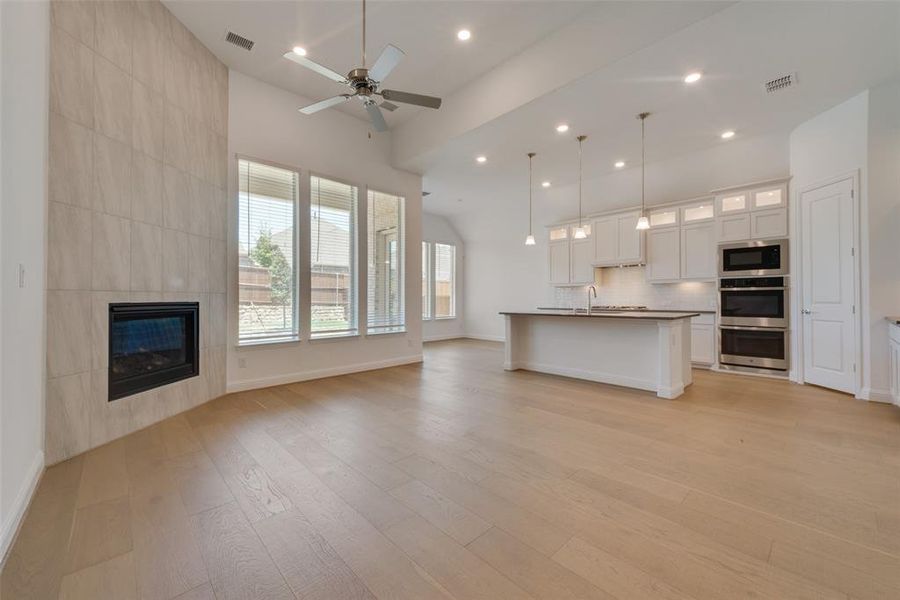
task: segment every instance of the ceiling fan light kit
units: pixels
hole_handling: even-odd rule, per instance
[[[414,105],[437,109],[441,106],[441,98],[389,89],[381,89],[381,84],[405,56],[404,52],[395,46],[388,44],[370,69],[366,68],[366,1],[362,0],[363,23],[362,32],[362,66],[353,69],[345,76],[308,58],[305,50],[299,46],[284,54],[285,58],[338,83],[348,86],[351,92],[317,102],[299,109],[301,113],[309,115],[345,102],[355,97],[362,101],[374,130],[381,132],[386,131],[388,127],[381,109],[393,111],[399,107],[395,103]],[[385,100],[379,105],[377,95]]]

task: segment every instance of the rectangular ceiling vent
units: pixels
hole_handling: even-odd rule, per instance
[[[796,85],[797,83],[797,77],[796,73],[792,73],[768,80],[765,83],[765,88],[767,93],[772,93],[780,91]]]
[[[255,44],[255,42],[231,31],[227,31],[225,37],[225,41],[250,52]]]

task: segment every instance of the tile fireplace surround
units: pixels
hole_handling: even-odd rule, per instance
[[[227,201],[226,197],[228,70],[160,2],[104,2],[66,1],[52,3],[50,86],[47,333],[47,391],[46,460],[50,465],[224,394]],[[200,302],[200,376],[113,401],[107,402],[108,306],[112,302]]]

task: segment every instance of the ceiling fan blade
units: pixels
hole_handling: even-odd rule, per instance
[[[324,100],[315,103],[299,109],[299,112],[310,115],[330,107],[337,105],[350,99],[353,96],[349,94],[344,94]]]
[[[383,109],[392,112],[399,108],[397,105],[387,101],[382,101],[379,106]]]
[[[442,101],[440,98],[429,96],[399,91],[386,89],[379,92],[386,100],[436,109],[440,108]]]
[[[329,68],[319,64],[303,56],[300,56],[292,51],[284,54],[283,57],[320,74],[336,82],[345,84],[349,82],[346,77],[341,75]]]
[[[389,43],[384,49],[379,57],[369,71],[369,77],[377,82],[382,82],[391,72],[397,65],[405,55],[403,51]]]
[[[373,126],[377,132],[383,132],[388,130],[388,126],[380,109],[375,103],[366,104],[366,108]]]

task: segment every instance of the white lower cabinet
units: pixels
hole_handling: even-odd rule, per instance
[[[565,285],[570,283],[570,264],[569,240],[562,240],[548,243],[549,263],[549,280],[552,285]]]
[[[890,385],[890,393],[894,404],[900,405],[900,326],[891,323],[889,333]]]
[[[716,362],[715,358],[716,354],[715,347],[715,318],[713,314],[704,313],[691,319],[691,361],[696,364],[710,366]]]
[[[571,241],[571,276],[570,283],[575,284],[591,284],[594,280],[593,266],[594,252],[594,244],[593,239],[589,238]]]
[[[681,276],[680,243],[680,229],[675,227],[647,231],[647,255],[646,272],[648,281],[672,281],[679,280]]]
[[[716,254],[715,225],[712,221],[694,224],[683,225],[681,231],[681,279],[703,280],[714,279],[717,273]]]

